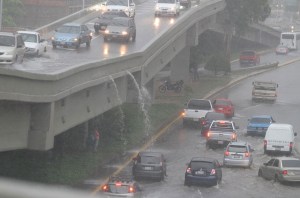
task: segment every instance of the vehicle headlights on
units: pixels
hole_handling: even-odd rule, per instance
[[[104,34],[105,32],[105,34],[109,34],[109,30],[105,30]]]
[[[171,7],[171,11],[175,11],[175,7]]]
[[[53,36],[52,35],[51,40],[55,41],[53,40],[55,40],[57,39]]]
[[[155,9],[157,11],[161,10],[160,9],[159,6],[156,6]]]
[[[77,42],[78,40],[78,38],[73,38],[69,40],[72,41]]]
[[[127,35],[129,33],[126,31],[122,31],[122,35]]]

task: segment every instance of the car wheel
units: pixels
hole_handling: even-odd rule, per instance
[[[44,47],[44,52],[47,52],[47,47]]]
[[[163,172],[160,178],[160,181],[164,181],[164,174]]]
[[[190,187],[190,185],[185,179],[184,184],[184,186],[186,186]]]
[[[57,46],[53,44],[52,46],[54,50],[55,49],[56,49]]]
[[[91,40],[89,38],[88,41],[86,43],[86,47],[90,47]]]
[[[103,38],[105,42],[108,41],[107,37],[104,36]]]
[[[165,85],[161,85],[159,86],[159,90],[161,93],[165,93],[166,91],[166,86]]]
[[[210,149],[211,147],[210,143],[206,142],[206,149]]]
[[[281,181],[278,179],[278,175],[275,175],[274,178],[274,182],[276,182],[276,183]]]
[[[38,49],[35,55],[37,58],[40,54],[39,51]]]
[[[132,41],[135,41],[136,39],[136,31],[132,37]]]
[[[262,170],[260,168],[258,172],[258,177],[262,177]]]
[[[80,46],[80,42],[78,42],[75,47],[77,50]]]

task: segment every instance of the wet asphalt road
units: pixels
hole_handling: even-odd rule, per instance
[[[201,197],[214,198],[221,197],[225,198],[240,197],[248,198],[257,197],[292,197],[298,197],[300,192],[300,184],[284,185],[263,179],[257,176],[259,166],[264,162],[268,161],[271,157],[263,154],[263,137],[251,137],[245,136],[247,121],[252,115],[269,114],[273,116],[277,122],[288,123],[292,124],[296,132],[300,133],[299,113],[300,107],[300,93],[299,88],[300,80],[297,74],[300,72],[299,63],[295,63],[247,79],[234,86],[223,91],[216,97],[228,97],[234,103],[236,115],[233,119],[240,127],[238,137],[239,140],[250,142],[255,149],[254,154],[254,163],[250,169],[240,168],[223,168],[223,180],[218,186],[210,187],[196,186],[188,187],[183,185],[184,181],[184,175],[186,164],[192,157],[199,156],[213,157],[221,161],[223,160],[223,148],[213,150],[205,148],[205,138],[201,137],[199,130],[192,128],[182,128],[181,122],[179,122],[171,128],[168,131],[163,137],[154,143],[150,150],[163,152],[167,160],[167,167],[168,177],[163,181],[141,180],[140,182],[143,187],[143,197],[151,198],[170,197],[174,198],[189,197]],[[251,100],[252,80],[273,80],[279,84],[277,101],[273,104],[269,103],[253,103]],[[273,54],[274,58],[283,59],[293,59],[298,52],[294,52],[289,55],[279,57]],[[131,164],[122,171],[123,174],[131,174]],[[122,164],[111,164],[110,172]],[[99,182],[104,181],[104,178],[97,178]],[[295,152],[292,154],[299,157],[299,153]],[[298,136],[295,140],[300,144]]]

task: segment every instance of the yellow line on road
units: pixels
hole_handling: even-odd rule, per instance
[[[181,119],[181,116],[179,116],[177,117],[161,129],[147,142],[139,149],[139,151],[133,154],[124,162],[122,166],[120,166],[113,174],[112,172],[112,176],[118,175],[121,171],[131,163],[133,157],[134,158],[137,154],[137,153],[141,151],[143,151],[150,147],[153,143],[157,139],[168,131],[167,129],[179,120]],[[98,192],[102,190],[101,189],[103,186],[103,184],[99,186],[94,190],[93,189],[92,195],[94,195]],[[109,179],[109,177],[107,177],[104,182],[105,183],[107,183]]]

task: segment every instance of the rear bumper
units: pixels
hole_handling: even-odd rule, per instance
[[[151,178],[161,178],[163,174],[163,171],[159,170],[161,171],[152,171],[138,170],[140,171],[135,170],[133,175],[136,177]]]
[[[245,167],[249,167],[251,165],[251,161],[248,159],[243,160],[239,159],[232,159],[224,158],[223,163],[226,166],[234,166]]]
[[[273,96],[262,96],[252,95],[252,99],[259,100],[268,100],[272,101],[276,100],[277,97]]]
[[[210,176],[202,177],[190,175],[186,175],[185,178],[185,184],[190,185],[192,184],[197,185],[216,185],[218,181],[218,180],[217,176]]]
[[[52,45],[54,45],[64,47],[74,47],[78,45],[80,43],[76,42],[68,42],[56,41],[52,41]]]

